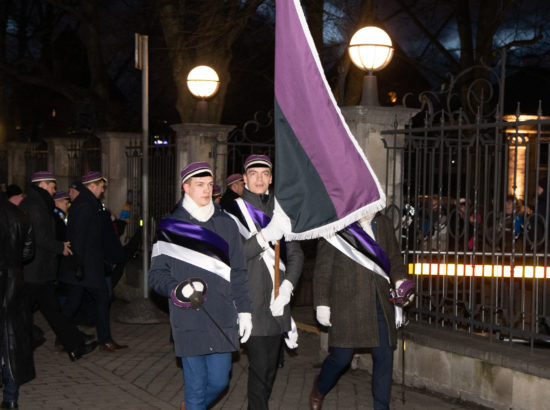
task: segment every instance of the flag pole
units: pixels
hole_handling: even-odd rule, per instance
[[[275,256],[274,277],[274,298],[277,298],[279,294],[279,271],[280,249],[280,240],[277,240],[274,251],[275,251]]]

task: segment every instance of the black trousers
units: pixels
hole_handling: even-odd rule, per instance
[[[65,304],[63,307],[63,313],[68,317],[73,319],[77,313],[81,305],[85,290],[93,297],[96,319],[96,329],[98,341],[98,344],[104,344],[113,342],[110,329],[110,303],[109,294],[106,286],[103,288],[93,288],[67,284],[67,299]]]
[[[63,315],[57,298],[55,294],[55,285],[52,281],[45,283],[26,283],[28,302],[31,308],[37,305],[41,313],[42,313],[56,335],[58,340],[64,347],[66,351],[72,351],[84,343],[83,336],[75,325],[71,322],[69,318]]]
[[[274,336],[251,336],[246,344],[249,361],[248,388],[248,409],[255,410],[268,410],[268,403],[278,366],[278,361],[282,340],[282,334]]]

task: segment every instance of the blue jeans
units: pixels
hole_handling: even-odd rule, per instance
[[[185,357],[181,357],[184,375],[185,404],[187,410],[204,410],[211,404],[228,385],[232,357],[231,353],[222,353]]]
[[[18,402],[18,391],[19,387],[16,383],[11,374],[8,363],[9,363],[9,351],[7,339],[7,332],[5,326],[4,327],[2,337],[2,356],[4,364],[2,367],[3,398],[4,402]]]
[[[388,328],[381,308],[377,299],[376,303],[378,324],[379,340],[379,347],[375,347],[371,349],[373,362],[372,387],[372,392],[374,400],[374,409],[377,410],[389,409],[391,398],[392,375],[393,365],[393,348],[389,345]],[[330,353],[324,361],[321,368],[321,372],[318,378],[317,385],[318,391],[323,395],[327,394],[350,365],[354,352],[354,348],[347,348],[331,347]]]

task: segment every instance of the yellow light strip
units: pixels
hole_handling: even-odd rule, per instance
[[[512,274],[512,267],[504,265],[476,265],[454,264],[420,263],[412,263],[408,265],[410,275],[443,276],[476,277],[487,277],[510,278]],[[518,278],[541,279],[550,278],[550,266],[515,266],[513,269],[513,277]]]

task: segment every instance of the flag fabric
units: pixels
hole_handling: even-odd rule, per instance
[[[349,129],[327,83],[313,40],[309,32],[299,0],[276,0],[275,86],[275,194],[278,205],[291,221],[292,232],[284,235],[287,240],[297,240],[310,239],[335,233],[366,215],[375,213],[385,207],[385,197],[378,180],[356,140]]]

